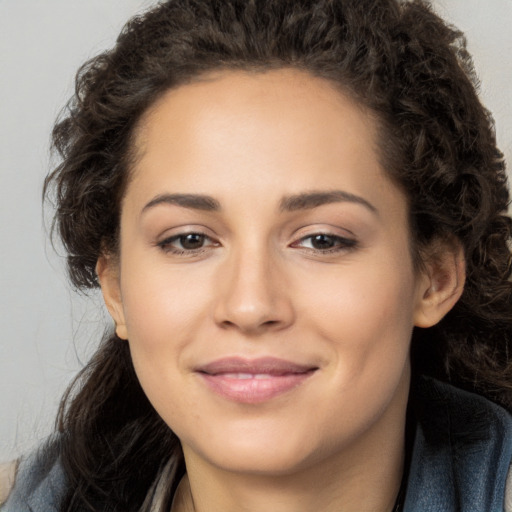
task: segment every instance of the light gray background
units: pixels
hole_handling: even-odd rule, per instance
[[[87,299],[76,297],[69,289],[64,276],[62,260],[47,242],[40,200],[42,182],[50,164],[48,150],[49,135],[54,118],[71,93],[74,73],[82,62],[112,44],[123,23],[132,15],[152,4],[153,0],[0,0],[0,220],[0,427],[0,460],[7,460],[30,448],[51,431],[60,397],[68,383],[90,354],[100,337],[107,319],[98,296]],[[441,14],[466,32],[481,80],[483,101],[495,115],[499,143],[508,160],[512,162],[512,30],[512,0],[436,0],[435,4]]]

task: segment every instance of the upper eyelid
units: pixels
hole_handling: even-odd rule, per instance
[[[324,234],[333,236],[346,237],[356,237],[355,232],[347,228],[337,224],[325,223],[317,222],[319,223],[309,223],[306,225],[300,227],[294,231],[294,236],[313,236],[316,234]]]
[[[199,234],[212,239],[217,239],[216,235],[212,233],[210,229],[203,226],[187,225],[183,225],[163,230],[161,234],[155,237],[158,240],[164,240],[177,237],[184,236],[191,234]]]
[[[197,257],[206,252],[219,245],[212,237],[196,231],[190,231],[188,232],[180,233],[163,238],[161,241],[157,241],[154,245],[159,250],[168,255],[172,255],[183,258],[190,257],[190,258]],[[205,237],[210,242],[197,248],[188,249],[184,247],[180,248],[172,245],[182,237],[189,235],[190,234],[197,234]]]
[[[166,236],[157,242],[157,245],[161,245],[175,241],[183,237],[194,234],[202,236],[211,241],[215,243],[219,242],[213,237],[203,232],[197,231],[187,231],[185,232],[181,232],[177,234]]]
[[[291,243],[294,243],[300,240],[319,235],[324,235],[346,240],[357,240],[358,238],[353,231],[343,227],[331,225],[312,224],[314,225],[303,226],[293,232],[292,236],[293,240]]]
[[[302,236],[296,239],[292,244],[305,240],[310,239],[322,235],[346,242],[353,244],[357,243],[356,237],[349,237],[328,232],[322,231],[317,232]]]
[[[329,236],[335,238],[346,239],[355,238],[355,235],[347,231],[343,234],[337,233],[332,230],[322,229],[319,229],[300,235],[296,238],[301,239],[322,235]]]

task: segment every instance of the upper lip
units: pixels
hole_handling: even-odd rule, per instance
[[[229,357],[216,360],[196,368],[197,372],[213,375],[228,373],[240,373],[257,374],[280,375],[296,373],[304,373],[315,370],[319,368],[313,365],[297,363],[290,361],[272,357],[264,357],[253,359],[248,359],[240,357]]]

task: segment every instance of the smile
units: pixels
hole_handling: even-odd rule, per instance
[[[218,395],[229,400],[241,403],[254,404],[265,402],[292,390],[308,379],[319,368],[312,366],[298,364],[288,361],[272,358],[262,358],[254,360],[248,360],[240,358],[228,358],[218,360],[201,367],[196,370],[209,389]]]

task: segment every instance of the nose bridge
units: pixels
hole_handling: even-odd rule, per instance
[[[286,292],[285,278],[278,254],[267,243],[253,239],[231,250],[229,256],[224,263],[219,275],[219,291],[216,315],[217,322],[223,326],[231,326],[247,332],[254,332],[274,328],[282,328],[290,323],[293,317],[292,305]]]

